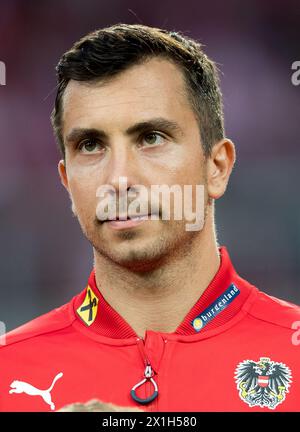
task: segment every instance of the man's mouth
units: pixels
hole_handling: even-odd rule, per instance
[[[146,215],[142,215],[130,216],[132,217],[125,215],[120,215],[116,217],[111,219],[109,218],[103,222],[118,221],[136,220],[137,220],[149,218],[151,216],[147,214]]]
[[[108,226],[115,229],[125,229],[132,228],[138,225],[139,225],[147,220],[151,220],[151,214],[146,214],[142,215],[129,216],[125,215],[118,215],[116,218],[112,219],[108,219],[102,222],[104,223]],[[158,219],[158,217],[155,218]]]

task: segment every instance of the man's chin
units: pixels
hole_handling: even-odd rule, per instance
[[[138,244],[135,248],[134,245],[127,246],[123,245],[118,246],[114,249],[110,247],[109,249],[104,249],[103,244],[97,248],[95,244],[94,247],[99,254],[108,259],[114,263],[120,266],[128,269],[132,271],[136,271],[145,272],[154,270],[162,265],[164,261],[164,255],[161,248],[149,247],[149,245],[144,245]],[[142,241],[139,239],[139,243]]]
[[[183,228],[178,224],[173,229],[168,225],[155,224],[151,227],[151,222],[146,222],[143,226],[132,229],[115,231],[108,229],[99,230],[99,229],[93,231],[92,235],[86,236],[96,251],[99,255],[115,264],[134,271],[142,271],[144,272],[154,270],[166,263],[182,249],[184,243],[190,246],[191,234],[185,232]]]

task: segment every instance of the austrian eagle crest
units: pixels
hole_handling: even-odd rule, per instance
[[[235,373],[235,378],[241,399],[251,407],[257,406],[262,407],[266,407],[270,409],[274,409],[285,400],[286,395],[289,391],[288,389],[292,381],[291,371],[286,365],[280,362],[275,362],[266,357],[261,357],[259,361],[246,360],[238,364]]]

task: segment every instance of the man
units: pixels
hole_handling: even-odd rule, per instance
[[[217,244],[214,220],[214,201],[223,195],[235,162],[235,146],[224,134],[222,106],[216,67],[198,43],[177,33],[139,25],[118,24],[89,34],[74,45],[72,49],[63,55],[58,65],[58,90],[52,117],[54,129],[63,157],[58,166],[60,178],[70,197],[73,211],[86,237],[93,246],[94,264],[86,287],[67,304],[8,333],[0,352],[0,406],[2,411],[37,411],[58,410],[73,403],[86,403],[93,399],[125,407],[139,408],[148,411],[289,411],[300,408],[300,391],[299,348],[292,341],[292,324],[300,319],[299,307],[264,294],[238,275],[233,266],[227,248]],[[202,210],[202,222],[187,228],[187,218],[175,218],[175,194],[170,198],[174,207],[169,218],[163,218],[165,200],[150,192],[155,185],[176,186],[178,191],[186,191],[185,186],[203,186],[202,195],[192,190],[192,204]],[[134,200],[139,200],[140,212],[133,217],[129,209]],[[116,204],[116,214],[109,213]]]

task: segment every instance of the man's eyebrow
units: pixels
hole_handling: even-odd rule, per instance
[[[71,130],[71,131],[66,137],[66,143],[75,142],[88,137],[89,138],[94,138],[101,139],[106,138],[107,135],[106,135],[104,131],[99,130],[95,128],[75,128]]]
[[[176,133],[183,134],[183,132],[181,128],[177,122],[163,118],[164,117],[160,117],[156,118],[150,119],[146,121],[139,122],[130,127],[126,130],[126,135],[131,135],[143,132],[150,130],[164,130]]]
[[[162,116],[157,118],[153,118],[146,121],[139,122],[133,125],[126,129],[125,134],[129,136],[149,131],[156,130],[168,131],[173,133],[184,134],[181,128],[177,122],[163,118]],[[66,143],[70,142],[74,142],[84,138],[107,139],[108,136],[103,130],[94,128],[73,128],[66,138]]]

